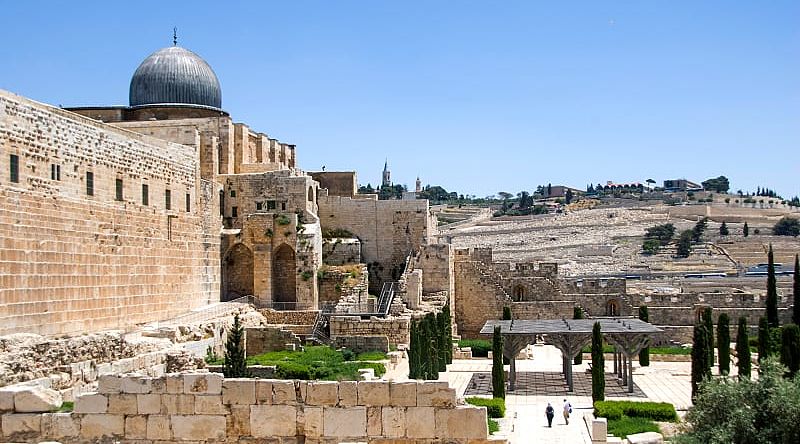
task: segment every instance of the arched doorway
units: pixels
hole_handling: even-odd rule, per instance
[[[525,288],[521,285],[517,284],[519,285],[514,286],[512,293],[513,299],[515,302],[519,302],[524,301],[526,294]]]
[[[609,300],[606,305],[606,316],[618,316],[620,315],[619,308],[619,304],[617,300]]]
[[[272,262],[273,302],[277,302],[276,309],[293,309],[296,302],[296,262],[294,249],[285,244],[283,244],[275,250]]]
[[[253,259],[253,253],[244,245],[240,243],[230,249],[223,262],[224,273],[223,274],[223,287],[224,289],[222,301],[226,301],[253,294],[254,290]]]

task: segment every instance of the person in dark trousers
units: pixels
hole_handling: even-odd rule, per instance
[[[552,427],[552,423],[554,416],[554,409],[550,403],[548,402],[545,413],[546,413],[547,423],[548,421],[548,427]]]

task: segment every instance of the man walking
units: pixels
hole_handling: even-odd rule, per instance
[[[564,398],[563,415],[567,426],[569,423],[569,417],[572,411],[572,407],[570,403],[565,399]]]
[[[546,416],[548,423],[548,427],[552,428],[552,423],[554,416],[554,409],[550,403],[548,402],[546,409]]]

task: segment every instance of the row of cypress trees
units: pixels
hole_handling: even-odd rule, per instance
[[[450,315],[449,303],[442,308],[440,313],[428,313],[421,319],[412,321],[410,333],[409,364],[409,378],[416,379],[437,380],[440,372],[446,371],[446,365],[452,363],[452,323]]]

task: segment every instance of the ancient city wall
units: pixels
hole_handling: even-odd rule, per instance
[[[361,244],[358,239],[350,238],[328,238],[323,240],[322,251],[323,263],[330,265],[340,265],[361,263]]]
[[[218,239],[203,236],[203,227],[207,222],[201,213],[199,167],[193,148],[165,142],[101,124],[86,118],[0,91],[0,170],[4,172],[0,184],[0,266],[3,274],[0,289],[0,335],[22,331],[43,334],[58,334],[127,328],[139,323],[168,318],[219,299],[219,268]],[[11,182],[11,159],[18,164],[18,182]],[[171,207],[167,210],[167,190]]]
[[[362,319],[357,316],[332,316],[330,319],[330,336],[334,339],[340,336],[386,336],[392,345],[403,344],[410,344],[410,317],[404,317],[381,318],[373,317],[366,319]]]
[[[455,393],[445,382],[388,382],[384,381],[336,382],[253,379],[225,379],[217,373],[169,374],[161,378],[104,376],[99,379],[98,392],[77,397],[73,413],[41,413],[26,393],[0,393],[0,407],[5,412],[2,416],[2,436],[8,442],[56,440],[73,443],[89,443],[111,441],[137,442],[142,444],[259,442],[267,439],[280,444],[298,443],[363,442],[373,443],[397,440],[410,444],[429,444],[445,442],[456,444],[488,444],[488,434],[485,408],[457,405]]]

